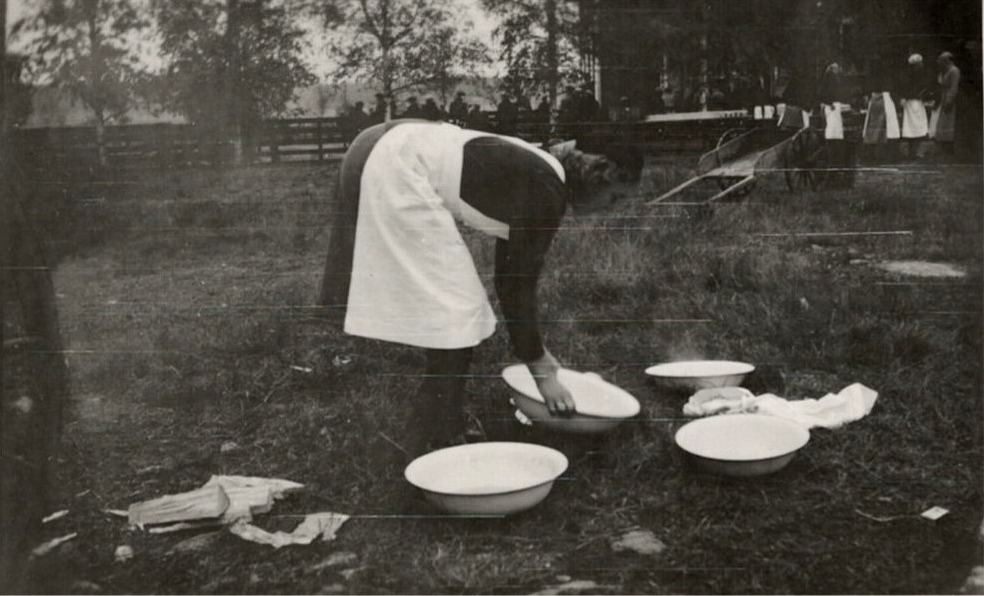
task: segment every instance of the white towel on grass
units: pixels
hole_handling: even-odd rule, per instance
[[[771,415],[794,421],[808,428],[820,427],[834,429],[867,416],[871,411],[878,396],[877,392],[859,383],[855,383],[834,394],[828,394],[819,399],[786,400],[773,394],[754,395],[746,389],[736,387],[703,389],[692,395],[682,410],[686,416],[702,416],[725,413],[757,413]]]

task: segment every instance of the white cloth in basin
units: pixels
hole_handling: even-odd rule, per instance
[[[714,388],[701,390],[694,394],[684,406],[683,413],[688,416],[703,416],[722,413],[757,413],[771,415],[794,421],[808,428],[820,427],[834,429],[867,416],[871,411],[878,396],[877,392],[859,383],[855,383],[834,394],[828,394],[819,399],[786,400],[773,394],[754,395],[744,388]]]

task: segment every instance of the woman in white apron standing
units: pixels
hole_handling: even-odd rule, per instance
[[[901,135],[907,148],[906,155],[909,160],[919,159],[919,149],[922,142],[928,135],[928,120],[924,97],[929,93],[930,83],[929,77],[920,54],[911,54],[908,59],[908,66],[900,83],[899,92],[902,109],[902,126]]]
[[[856,168],[856,155],[854,142],[845,139],[843,114],[851,109],[850,103],[851,91],[843,76],[841,66],[836,62],[832,62],[826,68],[821,80],[818,91],[818,97],[824,117],[824,136],[829,158],[831,170],[827,177],[829,188],[851,188],[854,183]]]
[[[407,449],[412,456],[457,440],[464,432],[463,391],[474,348],[494,333],[497,320],[457,224],[463,224],[496,238],[495,287],[515,355],[528,365],[551,413],[563,416],[574,412],[574,401],[557,379],[560,362],[544,347],[538,326],[536,286],[545,255],[570,201],[576,211],[609,204],[619,194],[627,194],[638,173],[620,169],[604,158],[580,153],[569,143],[546,152],[521,140],[440,123],[400,120],[370,127],[355,139],[342,164],[320,302],[343,318],[347,334],[423,348],[427,357],[427,370],[413,402],[411,420],[416,433]]]
[[[897,142],[901,136],[898,114],[891,92],[891,79],[884,64],[880,62],[868,77],[866,85],[869,96],[867,111],[862,133],[864,145],[873,146],[875,158],[881,161],[897,156]]]
[[[954,152],[954,145],[957,103],[959,93],[961,72],[953,63],[953,55],[949,52],[942,52],[937,59],[938,74],[937,79],[937,93],[936,104],[929,124],[929,137],[935,141],[945,156],[952,156]]]

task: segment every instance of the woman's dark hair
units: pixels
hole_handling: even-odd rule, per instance
[[[560,160],[565,172],[566,184],[574,199],[581,197],[595,188],[602,186],[605,182],[604,175],[610,167],[611,162],[603,156],[585,153],[574,149],[562,156]]]
[[[640,179],[641,160],[637,169],[631,164],[624,164],[608,156],[582,152],[573,149],[558,157],[565,171],[566,185],[569,192],[568,200],[576,209],[580,208],[595,209],[597,205],[608,204],[620,197],[624,196],[624,184],[636,182]]]

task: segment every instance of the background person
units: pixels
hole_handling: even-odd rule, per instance
[[[929,136],[939,147],[943,155],[952,156],[954,152],[954,145],[957,103],[959,93],[961,74],[959,69],[953,64],[953,55],[949,52],[942,52],[937,59],[938,73],[937,77],[936,102],[929,125]]]
[[[370,119],[373,124],[384,122],[387,117],[388,105],[386,97],[383,93],[376,93],[375,98],[376,100],[371,114]]]
[[[580,88],[576,93],[576,117],[577,121],[587,123],[605,118],[601,112],[601,107],[594,95],[594,88],[592,82],[588,81],[583,83]]]
[[[410,405],[413,434],[408,444],[411,456],[455,441],[464,431],[463,392],[474,348],[494,333],[497,320],[458,226],[459,222],[496,239],[495,286],[515,356],[527,364],[552,415],[573,414],[574,400],[556,378],[561,363],[545,348],[539,329],[536,290],[544,259],[569,202],[578,213],[608,205],[621,194],[630,195],[633,173],[618,168],[606,158],[580,153],[569,142],[543,152],[522,140],[463,129],[447,123],[396,121],[366,129],[354,142],[343,160],[333,211],[339,215],[332,227],[319,302],[344,319],[345,333],[425,349],[427,363],[425,377]]]
[[[361,131],[370,125],[370,117],[364,112],[364,103],[358,100],[349,111],[345,115],[343,122],[343,141],[346,147]]]
[[[464,99],[465,93],[459,90],[456,94],[454,99],[449,106],[448,111],[449,117],[453,123],[460,125],[464,124],[468,114],[468,107]]]
[[[815,101],[806,90],[803,77],[796,73],[790,73],[790,79],[782,93],[781,113],[778,114],[777,126],[796,130],[809,127],[810,122],[810,114],[807,110]]]
[[[579,118],[579,112],[578,99],[574,86],[567,85],[558,109],[557,120],[559,133],[566,137],[574,137],[577,132],[577,125]]]
[[[407,106],[405,110],[401,115],[400,118],[409,119],[419,119],[424,117],[423,110],[419,104],[416,96],[411,96],[407,98]]]
[[[843,76],[841,66],[836,62],[832,62],[826,68],[819,85],[818,97],[825,122],[824,136],[831,167],[828,177],[828,185],[833,188],[849,188],[853,186],[856,169],[856,154],[854,142],[845,140],[843,115],[849,108],[851,92]]]
[[[472,104],[468,112],[466,120],[466,128],[474,130],[485,131],[489,130],[489,123],[488,119],[478,104]]]
[[[660,96],[662,106],[664,113],[674,113],[676,110],[676,92],[670,85],[666,85],[661,91]]]
[[[897,142],[901,136],[897,109],[892,97],[891,80],[885,65],[882,61],[869,76],[866,81],[866,88],[868,92],[868,100],[867,111],[862,134],[864,144],[870,147],[876,160],[881,161],[888,159],[897,155]]]
[[[497,131],[501,134],[512,136],[516,134],[518,124],[519,112],[517,103],[513,102],[512,97],[507,93],[502,95],[501,100],[497,107]]]
[[[929,93],[930,80],[921,55],[914,52],[908,59],[908,64],[899,85],[898,91],[902,112],[902,119],[901,136],[907,148],[906,155],[909,160],[916,160],[919,156],[919,148],[922,142],[928,135],[928,120],[926,108],[923,98]]]
[[[438,121],[443,120],[444,113],[440,106],[436,105],[436,100],[432,97],[428,97],[425,101],[425,103],[421,110],[422,118],[432,121]]]

